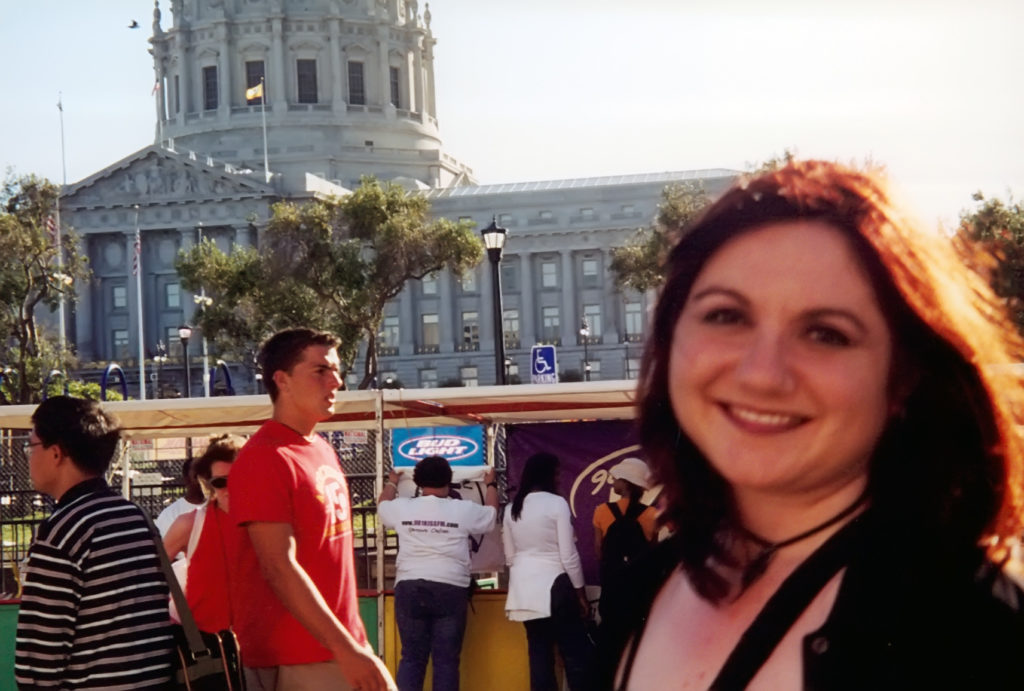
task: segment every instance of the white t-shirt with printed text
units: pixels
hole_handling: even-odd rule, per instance
[[[413,498],[399,498],[379,503],[378,514],[383,524],[397,532],[399,539],[399,552],[397,558],[395,584],[404,580],[423,579],[463,587],[470,584],[470,535],[478,537],[495,529],[496,509],[469,501],[429,496]]]

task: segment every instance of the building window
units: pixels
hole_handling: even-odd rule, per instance
[[[599,287],[599,267],[598,260],[587,258],[582,261],[582,286],[585,288],[594,288]]]
[[[553,212],[549,210],[543,210],[539,212],[539,218],[544,221],[553,221]]]
[[[463,350],[479,350],[479,323],[478,312],[474,311],[465,311],[461,313],[462,323],[462,337],[461,346]]]
[[[560,336],[560,312],[557,306],[542,308],[542,337],[546,343],[558,343]]]
[[[520,318],[518,309],[505,309],[503,312],[503,331],[504,341],[506,349],[515,349],[520,347]]]
[[[305,104],[314,104],[318,102],[317,78],[317,69],[316,60],[308,59],[299,59],[297,62],[297,73],[298,103]]]
[[[625,302],[625,332],[628,340],[632,337],[640,336],[643,331],[643,320],[642,307],[640,302]]]
[[[245,63],[246,81],[246,88],[248,89],[259,85],[263,80],[265,76],[264,67],[264,63],[261,59],[260,61],[248,61]],[[261,97],[246,100],[247,105],[256,105],[264,102],[266,94]]]
[[[202,69],[204,106],[204,110],[216,110],[218,107],[218,79],[216,66],[207,66]]]
[[[478,373],[478,368],[475,366],[464,366],[460,368],[460,376],[463,386],[470,387],[479,386]]]
[[[127,308],[127,290],[126,286],[112,286],[112,305],[113,309],[123,309]]]
[[[176,353],[170,351],[171,346],[180,346],[180,339],[178,331],[178,327],[165,327],[165,337],[168,347],[168,355],[173,357]],[[180,355],[180,353],[176,354]]]
[[[175,113],[180,113],[180,86],[179,75],[174,75],[174,107]]]
[[[389,68],[390,86],[390,92],[391,104],[397,108],[401,108],[400,95],[401,91],[400,68],[393,66]]]
[[[423,295],[437,295],[438,291],[438,282],[436,274],[431,274],[421,279],[421,291]]]
[[[637,379],[640,371],[641,358],[627,357],[625,363],[625,377],[628,379]]]
[[[541,263],[542,286],[544,288],[558,288],[557,264],[553,261],[545,261]]]
[[[400,336],[399,325],[399,316],[385,316],[382,323],[382,328],[380,336],[380,346],[387,348],[398,348]]]
[[[437,388],[438,379],[437,374],[437,369],[421,369],[419,372],[419,384],[420,388]]]
[[[583,306],[583,316],[589,327],[590,334],[588,343],[599,343],[602,332],[602,312],[600,304],[591,304]]]
[[[502,288],[507,291],[519,291],[518,270],[518,266],[516,261],[502,261],[500,265],[500,272]]]
[[[601,364],[599,360],[592,359],[583,364],[584,370],[584,376],[586,380],[586,366],[589,365],[590,371],[589,380],[591,381],[600,380]]]
[[[439,318],[438,314],[423,314],[421,318],[422,330],[422,337],[421,345],[425,347],[436,348],[439,344]]]
[[[180,308],[180,285],[177,283],[169,283],[165,285],[165,307],[169,309],[175,309]]]
[[[460,279],[460,284],[462,292],[467,293],[475,293],[478,291],[477,276],[475,270],[470,269],[465,272]]]
[[[113,350],[114,358],[123,359],[129,357],[129,341],[128,330],[124,329],[116,329],[112,331]]]
[[[504,226],[509,226],[513,224],[513,219],[512,214],[508,213],[503,213],[498,216],[498,221],[499,225]]]
[[[635,213],[635,206],[631,204],[626,204],[621,206],[621,212],[623,216],[633,216]]]
[[[364,82],[364,65],[362,61],[350,61],[348,63],[348,73],[349,103],[355,105],[365,105],[366,101]]]
[[[595,217],[595,213],[593,208],[580,208],[580,215],[581,219],[586,220],[593,220]]]

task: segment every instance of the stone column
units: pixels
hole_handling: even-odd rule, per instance
[[[272,45],[266,86],[270,96],[268,102],[273,112],[274,119],[279,120],[287,115],[286,88],[285,76],[286,72],[286,57],[283,44],[283,17],[279,16],[271,19],[272,29]]]
[[[181,307],[183,323],[191,324],[194,315],[195,307],[195,303],[193,297],[193,293],[186,291],[183,286],[180,290]],[[177,229],[180,235],[180,247],[181,251],[186,252],[190,251],[195,244],[195,228],[191,226],[186,227],[181,227]]]
[[[411,292],[413,283],[407,281],[405,287],[399,295],[399,307],[398,311],[399,321],[399,352],[404,360],[415,353],[415,337],[417,326],[414,320],[414,316]]]
[[[427,113],[427,108],[424,101],[425,95],[425,86],[422,38],[416,41],[413,53],[413,85],[414,91],[413,98],[413,102],[409,104],[408,109],[411,112],[420,113],[422,121],[426,122],[426,118],[422,116]]]
[[[575,346],[578,329],[578,310],[577,303],[579,298],[575,293],[575,281],[573,261],[573,255],[571,250],[564,250],[560,252],[561,264],[561,279],[562,283],[561,292],[562,301],[561,314],[561,338],[563,346]]]
[[[452,277],[450,272],[442,271],[437,274],[439,313],[439,330],[440,352],[453,352],[455,341],[454,335],[455,331],[454,326],[456,319],[453,307],[452,288]]]
[[[378,27],[377,87],[377,94],[376,103],[383,107],[390,105],[390,78],[388,48],[388,32],[389,30],[387,25],[382,25]],[[372,103],[373,99],[367,98],[368,103]]]
[[[191,94],[191,80],[190,75],[192,64],[188,61],[186,44],[188,37],[188,30],[182,27],[175,39],[175,46],[179,77],[179,92],[177,96],[180,103],[180,113],[176,113],[176,117],[180,118],[177,122],[179,126],[185,125],[185,114],[192,112],[191,105],[192,101]]]
[[[78,295],[75,308],[75,331],[77,335],[78,356],[84,361],[96,360],[96,342],[94,332],[96,325],[92,317],[94,306],[100,315],[104,312],[102,302],[102,290],[98,287],[102,281],[91,280],[77,283],[76,288]],[[95,257],[99,256],[99,252],[93,253],[89,250],[89,236],[83,234],[78,237],[78,253],[82,256]]]
[[[230,115],[234,94],[234,82],[231,69],[232,59],[232,49],[229,29],[226,22],[219,22],[216,31],[218,42],[218,71],[220,75],[218,87],[219,93],[218,119],[225,121]]]
[[[331,76],[331,94],[332,108],[336,114],[345,111],[345,98],[343,87],[342,71],[344,67],[342,57],[341,34],[340,25],[342,21],[338,18],[330,18],[329,23],[329,41]]]
[[[520,286],[521,290],[520,311],[520,343],[523,348],[529,348],[537,341],[536,334],[536,329],[540,315],[536,312],[534,288],[532,276],[532,259],[529,253],[519,254],[520,264]]]

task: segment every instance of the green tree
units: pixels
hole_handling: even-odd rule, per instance
[[[64,370],[74,362],[71,353],[60,351],[56,336],[39,323],[41,311],[56,312],[62,295],[68,305],[75,299],[75,283],[87,280],[90,275],[86,259],[77,252],[78,238],[69,228],[62,233],[63,269],[57,270],[58,249],[46,226],[46,220],[53,214],[59,194],[58,186],[34,175],[15,177],[9,173],[0,192],[0,334],[0,366],[6,369],[0,393],[0,403],[30,403],[40,399],[44,375],[54,369]]]
[[[1024,204],[1013,200],[1012,196],[1005,202],[997,198],[986,199],[980,191],[971,196],[976,204],[975,209],[962,211],[955,240],[969,242],[984,250],[984,254],[972,253],[966,254],[977,269],[987,276],[996,294],[1005,299],[1011,315],[1020,331],[1024,335]]]
[[[669,249],[679,240],[684,229],[710,202],[700,182],[688,182],[669,184],[662,192],[662,199],[654,222],[650,227],[638,229],[626,245],[612,249],[610,267],[615,277],[615,284],[620,289],[626,287],[641,292],[658,288],[665,280],[664,260]]]
[[[367,387],[377,372],[377,340],[386,303],[397,297],[410,279],[419,279],[447,268],[458,276],[481,261],[484,251],[470,221],[429,220],[429,202],[420,194],[409,194],[399,185],[366,177],[355,191],[341,199],[314,200],[302,205],[289,202],[274,204],[272,217],[261,237],[259,250],[237,248],[227,256],[208,241],[181,255],[177,266],[185,287],[196,292],[202,286],[213,302],[196,317],[202,329],[226,352],[238,353],[239,343],[251,354],[262,339],[280,328],[302,325],[333,331],[342,341],[339,353],[346,366],[354,362],[360,342],[366,343],[365,367],[360,388]]]

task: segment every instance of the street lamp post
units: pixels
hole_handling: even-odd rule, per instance
[[[154,381],[154,387],[153,398],[157,399],[161,398],[160,382],[160,378],[162,374],[162,366],[167,360],[166,347],[163,341],[159,340],[156,345],[157,353],[153,359],[157,366]]]
[[[188,349],[189,341],[192,335],[192,328],[186,325],[183,325],[178,328],[178,334],[182,345],[184,365],[184,395],[187,399],[191,397],[191,388],[190,365],[188,354]]]
[[[484,243],[492,268],[492,281],[493,297],[492,301],[494,330],[494,349],[496,384],[503,385],[507,383],[504,366],[505,360],[504,348],[502,298],[501,291],[500,263],[507,236],[507,229],[497,226],[495,215],[489,225],[481,231]]]
[[[584,316],[581,321],[581,325],[579,332],[584,348],[584,360],[583,367],[584,381],[590,381],[590,371],[591,369],[589,361],[588,346],[590,334],[590,326],[586,317]]]

